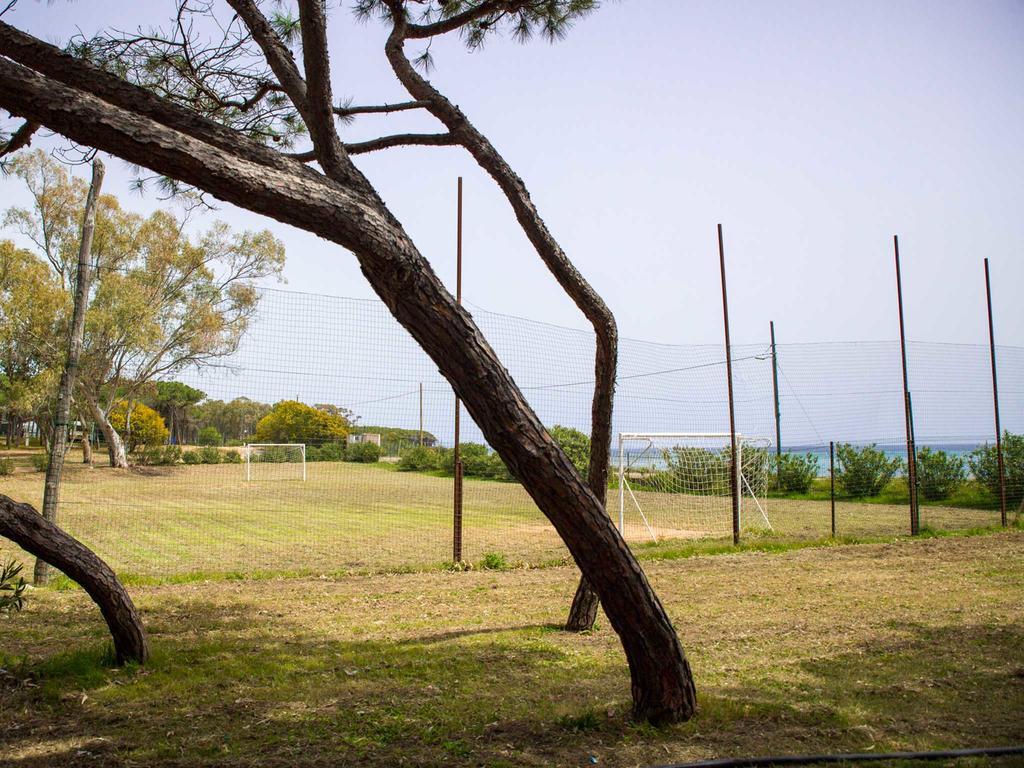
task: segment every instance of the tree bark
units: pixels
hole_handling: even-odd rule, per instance
[[[447,127],[452,137],[472,155],[480,167],[489,173],[506,196],[522,229],[549,270],[591,324],[595,333],[595,382],[591,414],[591,451],[588,470],[588,485],[602,505],[606,506],[614,391],[617,363],[617,329],[614,316],[602,299],[571,262],[548,229],[532,201],[525,184],[487,138],[471,123],[466,115],[427,80],[417,72],[404,54],[404,44],[408,26],[403,14],[396,14],[393,30],[385,46],[385,51],[394,72],[409,94]],[[585,631],[594,627],[600,599],[582,575],[564,628],[568,631]]]
[[[245,156],[231,154],[131,110],[131,98],[114,104],[36,73],[8,59],[0,59],[0,107],[71,137],[199,188],[219,198],[314,233],[353,251],[365,277],[393,314],[432,359],[465,404],[474,421],[556,529],[596,592],[624,648],[631,674],[635,716],[657,723],[688,719],[695,712],[695,693],[691,672],[674,629],[640,567],[596,497],[551,438],[466,310],[458,305],[394,217],[377,197],[341,183],[319,183],[302,174],[282,171]],[[12,56],[0,35],[0,53]]]
[[[31,505],[17,502],[0,493],[0,534],[35,556],[43,559],[82,586],[99,607],[112,635],[117,663],[122,664],[128,661],[145,663],[149,657],[148,643],[140,617],[129,595],[110,567],[83,544],[43,518]]]
[[[119,434],[113,427],[107,415],[100,407],[96,399],[91,396],[87,396],[86,401],[90,412],[104,438],[106,444],[111,467],[125,469],[129,466],[124,442]]]
[[[84,419],[80,412],[78,417],[81,424],[82,432],[82,453],[83,451],[82,463],[86,465],[91,465],[93,461],[91,440],[92,430],[92,425]]]
[[[93,175],[84,211],[76,277],[76,284],[68,351],[59,386],[53,428],[53,438],[44,486],[43,510],[41,515],[50,523],[56,522],[62,472],[67,450],[68,423],[71,410],[72,392],[76,381],[79,362],[83,345],[84,327],[90,281],[91,251],[96,215],[96,206],[104,175],[104,165],[97,157],[93,162]],[[34,569],[34,584],[45,585],[49,576],[48,564],[43,558],[37,558]]]

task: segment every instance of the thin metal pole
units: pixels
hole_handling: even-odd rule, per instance
[[[910,500],[910,523],[911,535],[917,535],[919,531],[919,519],[917,501],[916,454],[914,443],[914,437],[912,407],[909,386],[903,301],[898,236],[893,235],[896,275],[899,320],[905,415],[909,490]]]
[[[460,417],[461,403],[460,399],[456,394],[455,403],[454,428],[454,496],[453,519],[453,562],[462,563],[463,480],[463,470],[460,449]],[[462,297],[462,240],[463,218],[463,180],[460,175],[457,184],[457,253],[456,296],[457,302],[461,307]]]
[[[730,477],[732,505],[733,539],[735,544],[739,544],[740,536],[740,517],[739,502],[738,461],[735,419],[730,335],[723,233],[722,224],[717,224],[722,292],[728,398],[730,426],[731,454],[731,470]]]
[[[772,362],[774,407],[776,436],[777,480],[781,483],[781,457],[782,453],[781,444],[781,417],[779,395],[776,341],[774,327],[774,322],[770,321],[771,356]]]
[[[624,523],[625,475],[623,438],[620,432],[619,437],[618,451],[619,457],[619,470],[618,474],[619,486],[619,520],[620,534],[624,536]]]
[[[423,383],[419,382],[419,428],[418,443],[421,448],[423,445],[424,417],[424,406]]]
[[[836,534],[836,520],[835,497],[835,485],[834,448],[834,441],[830,441],[830,490],[831,512],[831,535],[834,540]]]
[[[1007,527],[1006,482],[1001,437],[1000,414],[998,392],[996,354],[990,282],[989,260],[985,257],[984,265],[990,350],[993,398],[996,439],[997,464],[999,481],[1001,526]]]

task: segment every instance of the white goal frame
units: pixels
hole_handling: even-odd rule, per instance
[[[626,494],[628,493],[653,541],[657,541],[657,536],[650,524],[638,500],[630,487],[626,475],[626,464],[625,443],[629,441],[664,439],[730,439],[736,438],[736,460],[732,465],[738,492],[739,518],[742,522],[743,486],[745,486],[769,530],[774,530],[764,508],[742,470],[743,440],[755,440],[768,439],[746,436],[739,433],[722,432],[686,433],[682,432],[652,433],[620,432],[618,436],[619,533],[625,535]]]
[[[302,481],[305,482],[307,478],[306,463],[306,444],[302,443],[251,443],[244,446],[246,473],[246,482],[251,481],[251,456],[253,448],[272,448],[276,447],[291,448],[297,447],[301,450],[302,466]]]

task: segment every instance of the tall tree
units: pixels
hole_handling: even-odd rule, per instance
[[[105,172],[102,162],[97,157],[93,162],[92,181],[85,204],[76,273],[72,314],[66,358],[60,378],[55,407],[52,442],[44,485],[43,518],[52,523],[56,522],[61,480],[66,450],[73,391],[77,379],[78,367],[82,351],[85,320],[91,276],[91,247],[95,227],[96,205]],[[38,585],[45,584],[49,577],[49,566],[43,558],[37,558],[34,570],[34,583]]]
[[[0,241],[0,414],[7,423],[7,447],[19,432],[22,423],[31,419],[44,420],[42,413],[53,391],[56,378],[53,365],[59,345],[55,346],[53,340],[60,337],[60,331],[65,315],[65,297],[58,282],[45,265],[29,251],[17,248],[11,241]]]
[[[194,427],[195,410],[194,406],[203,400],[206,396],[204,392],[178,381],[160,381],[155,383],[155,392],[149,396],[150,405],[156,409],[164,419],[171,436],[171,442],[180,445],[191,441],[189,436]]]
[[[458,305],[352,158],[361,153],[408,145],[463,145],[496,180],[542,259],[599,330],[594,413],[606,417],[612,391],[615,331],[610,314],[552,239],[518,177],[464,115],[417,72],[405,52],[405,42],[458,33],[474,46],[502,28],[524,39],[536,30],[553,39],[563,34],[572,21],[597,6],[595,0],[388,0],[357,3],[361,15],[377,15],[391,28],[384,55],[413,100],[397,105],[354,106],[334,103],[324,0],[298,0],[297,19],[282,6],[269,18],[253,0],[227,0],[235,15],[221,19],[224,41],[205,45],[180,22],[168,36],[154,30],[134,36],[85,41],[71,56],[0,22],[0,100],[0,105],[32,124],[42,124],[80,143],[94,146],[227,201],[313,232],[354,252],[367,279],[392,312],[437,364],[485,435],[561,535],[620,636],[631,671],[635,715],[660,723],[691,717],[696,706],[692,675],[673,627],[638,564],[604,510],[605,482],[587,484],[548,434],[466,310]],[[391,135],[365,142],[344,144],[338,132],[337,118],[424,108],[448,128],[444,133]],[[590,466],[606,476],[610,426],[595,424],[592,457],[604,451],[606,460]],[[297,28],[302,38],[301,68],[288,43]],[[288,154],[270,147],[287,148],[307,136],[312,147]],[[213,2],[179,7],[217,14]]]
[[[114,403],[135,398],[147,383],[187,368],[209,365],[234,352],[260,299],[253,282],[280,273],[285,259],[283,245],[267,231],[233,234],[224,223],[217,223],[196,239],[183,232],[183,222],[167,211],[158,211],[146,218],[123,210],[112,195],[99,198],[92,261],[98,275],[90,299],[78,389],[83,405],[104,436],[112,467],[129,466],[123,442],[109,420]],[[17,157],[8,164],[12,173],[24,180],[34,200],[32,209],[10,208],[4,221],[28,237],[50,264],[62,285],[69,290],[75,276],[80,235],[78,223],[85,203],[86,185],[53,159],[38,151]]]

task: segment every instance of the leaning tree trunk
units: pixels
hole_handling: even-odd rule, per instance
[[[140,617],[129,595],[110,567],[84,545],[44,518],[29,504],[19,503],[0,493],[0,535],[9,539],[26,551],[45,560],[82,586],[99,607],[112,635],[117,663],[121,664],[130,661],[145,663],[149,657],[148,643]]]
[[[598,595],[611,624],[620,637],[630,669],[635,715],[658,724],[691,718],[696,705],[692,674],[674,629],[638,563],[596,497],[552,439],[468,313],[447,290],[396,219],[363,180],[351,184],[318,176],[241,136],[62,53],[0,22],[0,55],[0,90],[0,107],[44,125],[79,142],[105,150],[251,210],[320,235],[354,253],[366,278],[393,314],[438,366],[490,443],[556,529]]]
[[[99,406],[97,401],[90,396],[86,400],[90,412],[104,438],[109,456],[110,466],[116,468],[128,468],[127,455],[123,441],[120,435],[113,427],[107,415]]]
[[[485,135],[475,128],[466,115],[414,68],[403,51],[408,20],[400,16],[394,20],[394,27],[385,47],[385,52],[395,74],[411,97],[423,102],[430,113],[444,124],[456,140],[496,182],[507,198],[522,229],[549,270],[591,324],[595,334],[595,381],[591,413],[591,451],[588,470],[588,485],[602,505],[606,505],[613,402],[617,362],[617,329],[614,317],[604,301],[572,263],[548,229],[532,200],[524,183]],[[569,631],[583,631],[593,628],[599,606],[599,597],[582,575],[564,628]]]
[[[56,522],[62,472],[67,451],[68,425],[71,409],[72,392],[75,384],[83,343],[86,307],[90,281],[91,248],[95,226],[96,206],[104,175],[104,165],[97,157],[93,162],[93,175],[85,206],[79,250],[73,311],[66,362],[60,380],[53,426],[53,440],[44,485],[43,518],[52,524]],[[49,574],[46,559],[37,558],[34,569],[34,584],[39,585],[46,584]]]

